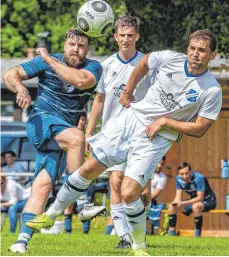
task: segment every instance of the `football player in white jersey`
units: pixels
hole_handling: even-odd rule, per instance
[[[133,71],[120,99],[123,106],[130,107],[127,111],[122,112],[118,118],[110,120],[98,134],[88,139],[93,151],[89,159],[76,171],[69,177],[67,182],[60,190],[54,203],[47,212],[26,223],[27,226],[38,229],[52,225],[57,215],[63,212],[66,206],[82,195],[91,182],[108,167],[127,161],[127,167],[121,189],[122,199],[133,242],[132,247],[136,256],[150,255],[146,249],[145,235],[146,231],[146,215],[144,206],[140,198],[141,191],[146,184],[156,166],[175,141],[179,140],[182,134],[194,137],[202,137],[208,130],[217,118],[222,107],[222,89],[207,67],[210,60],[214,59],[216,54],[215,50],[217,43],[214,35],[209,30],[199,30],[189,36],[187,55],[170,51],[153,52],[143,57]],[[133,102],[133,92],[140,80],[149,72],[151,73],[157,71],[156,78],[143,99],[137,103]]]
[[[122,111],[126,110],[119,102],[120,96],[133,70],[136,65],[144,55],[140,52],[136,50],[136,42],[139,38],[139,33],[140,19],[137,17],[127,16],[123,16],[115,21],[115,32],[114,37],[119,47],[119,51],[109,57],[102,63],[103,69],[103,74],[96,88],[97,94],[94,100],[86,132],[86,138],[91,137],[100,118],[102,117],[102,128],[105,126],[109,119],[114,119],[118,117]],[[121,195],[121,186],[124,176],[124,171],[126,167],[126,161],[125,163],[111,167],[106,171],[109,173],[110,191],[110,197],[111,215],[117,235],[121,238],[116,248],[131,248],[129,230],[123,205]],[[149,87],[150,83],[149,76],[145,76],[140,82],[137,89],[134,93],[135,100],[138,101],[144,97]],[[143,190],[143,201],[145,206],[150,206],[150,188]],[[149,180],[148,187],[151,185]]]

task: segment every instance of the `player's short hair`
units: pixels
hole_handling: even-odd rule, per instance
[[[79,117],[83,117],[87,118],[87,113],[84,111],[81,112]]]
[[[141,20],[136,16],[130,16],[126,15],[124,16],[123,16],[119,18],[115,21],[115,29],[116,33],[118,29],[120,26],[121,28],[124,27],[128,26],[129,27],[135,27],[136,32],[139,32],[139,29]]]
[[[90,43],[91,39],[91,38],[82,32],[78,27],[75,27],[71,29],[66,33],[65,40],[67,40],[69,38],[80,37],[84,37],[88,39],[88,44]]]
[[[191,165],[190,164],[186,162],[182,162],[182,164],[181,162],[177,169],[177,171],[178,171],[184,168],[188,167],[190,172],[191,170]]]
[[[210,30],[204,29],[206,30],[198,30],[191,34],[190,34],[188,42],[188,46],[189,45],[191,40],[193,39],[202,40],[209,40],[210,42],[210,48],[213,53],[216,49],[217,45],[217,41],[215,36]]]
[[[6,154],[11,154],[12,157],[16,157],[16,153],[13,151],[5,151],[4,154],[4,158]]]

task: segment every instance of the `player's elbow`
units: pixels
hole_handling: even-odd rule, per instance
[[[95,86],[96,83],[97,82],[92,79],[88,78],[82,78],[81,80],[76,82],[75,84],[76,86],[79,90],[83,90],[91,88]]]

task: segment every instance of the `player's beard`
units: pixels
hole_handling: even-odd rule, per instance
[[[85,58],[80,57],[82,56],[76,55],[71,55],[67,56],[65,53],[64,57],[64,61],[68,66],[73,67],[78,67],[84,63],[85,62]],[[76,58],[74,58],[75,60],[74,61],[70,60],[72,59],[70,58],[74,56]]]

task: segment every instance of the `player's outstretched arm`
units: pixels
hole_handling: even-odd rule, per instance
[[[6,86],[10,91],[17,94],[16,99],[17,104],[22,108],[27,108],[30,106],[31,102],[31,98],[28,90],[22,83],[23,80],[27,80],[28,79],[27,75],[24,70],[21,66],[18,66],[11,69],[4,74],[3,79]]]
[[[143,57],[142,58],[136,66],[131,74],[127,84],[125,87],[123,92],[120,97],[120,101],[121,105],[128,108],[129,106],[130,108],[130,103],[133,99],[133,93],[137,85],[142,78],[147,74],[149,70],[148,63],[148,59],[150,54],[148,54]]]
[[[65,65],[61,63],[60,63],[51,57],[48,52],[47,49],[43,48],[38,48],[36,53],[40,54],[44,62],[51,66],[52,69],[64,80],[69,84],[74,86],[81,90],[87,89],[92,87],[96,85],[97,81],[96,82],[96,78],[92,73],[85,69],[80,69],[78,70],[74,68]]]
[[[185,122],[163,117],[155,121],[147,127],[146,132],[147,136],[152,140],[155,135],[162,129],[167,127],[172,129],[178,132],[178,133],[190,136],[199,138],[203,136],[208,130],[214,122],[214,120],[213,120],[199,116],[198,116],[195,122]]]

